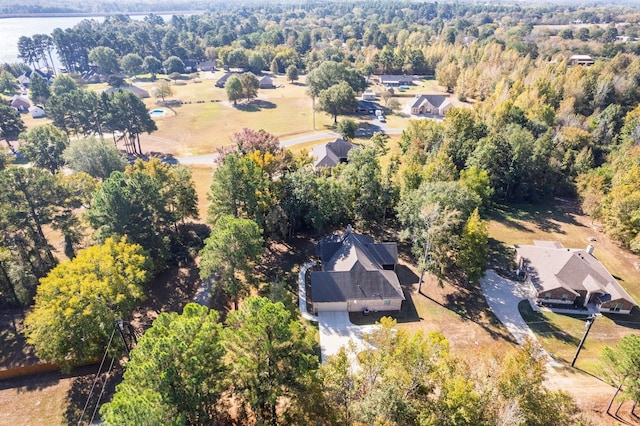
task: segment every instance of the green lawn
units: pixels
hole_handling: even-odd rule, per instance
[[[608,239],[590,219],[577,213],[573,204],[562,200],[535,205],[499,206],[488,211],[488,231],[494,247],[503,257],[497,256],[493,262],[502,263],[501,267],[508,268],[507,262],[513,261],[507,248],[517,244],[533,244],[534,240],[560,241],[566,248],[586,248],[590,237],[596,237],[594,254],[620,282],[636,301],[640,301],[640,276],[635,265],[640,264],[640,258],[620,248]],[[536,313],[532,311],[528,303],[521,303],[520,308],[521,313],[548,352],[558,360],[570,364],[585,330],[585,315],[565,315],[548,312]],[[602,377],[602,368],[600,358],[604,347],[614,345],[624,336],[631,333],[638,333],[640,328],[640,314],[636,310],[633,315],[603,315],[598,317],[591,329],[576,366],[598,377]]]

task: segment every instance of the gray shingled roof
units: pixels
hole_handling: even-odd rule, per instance
[[[445,95],[430,94],[420,95],[416,97],[410,107],[413,108],[418,108],[426,102],[430,103],[434,108],[440,108],[448,99]]]
[[[636,303],[617,281],[595,257],[584,250],[563,248],[561,244],[557,244],[541,241],[536,241],[534,246],[517,246],[516,251],[524,259],[532,282],[539,293],[559,288],[563,288],[570,294],[578,295],[578,290],[585,290],[590,293],[597,292],[611,295],[611,300],[625,299],[636,305]]]
[[[395,265],[397,261],[397,243],[377,243],[369,236],[348,231],[344,234],[331,236],[320,242],[317,249],[322,261],[322,271],[311,272],[312,297],[314,302],[333,302],[351,300],[392,299],[404,300],[404,296],[395,271],[382,269],[384,265]]]
[[[335,167],[342,161],[346,161],[347,156],[349,151],[354,148],[359,148],[359,145],[351,143],[341,138],[337,138],[335,141],[324,144],[318,145],[313,148],[313,153],[316,160],[313,167]]]

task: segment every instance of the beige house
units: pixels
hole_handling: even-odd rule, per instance
[[[577,308],[590,307],[603,313],[629,314],[637,304],[593,254],[594,246],[590,244],[586,250],[564,248],[560,242],[534,241],[534,246],[516,246],[517,259],[519,270],[534,287],[536,291],[536,303],[543,304],[564,305]]]
[[[425,95],[416,95],[414,99],[409,102],[409,109],[412,115],[425,115],[444,116],[447,110],[448,110],[453,106],[447,97],[443,95],[433,94],[427,94]]]
[[[590,66],[594,64],[595,63],[593,59],[588,55],[572,55],[569,59],[569,65],[579,65]]]
[[[397,244],[395,242],[375,243],[372,237],[354,232],[349,226],[344,234],[328,237],[318,243],[317,250],[321,260],[322,270],[311,272],[311,298],[315,313],[322,311],[399,311],[405,298],[394,268],[398,260]]]

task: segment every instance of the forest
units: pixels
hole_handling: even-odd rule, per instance
[[[110,345],[111,324],[118,318],[128,318],[157,273],[198,257],[201,279],[216,275],[215,289],[228,297],[230,312],[226,317],[194,305],[160,316],[132,352],[124,378],[111,401],[100,410],[108,424],[206,424],[231,421],[282,424],[315,421],[319,424],[542,424],[580,424],[580,414],[568,394],[543,388],[544,362],[530,346],[476,370],[449,352],[448,343],[440,333],[421,335],[394,334],[389,319],[370,337],[378,351],[369,350],[358,356],[359,371],[349,369],[349,349],[321,367],[314,351],[313,332],[290,311],[293,283],[284,295],[272,282],[260,282],[255,271],[269,243],[287,242],[296,234],[323,235],[351,224],[373,234],[387,232],[408,245],[414,263],[439,281],[473,286],[486,270],[488,251],[486,215],[497,206],[541,203],[558,198],[574,200],[621,248],[640,254],[640,10],[626,7],[482,5],[467,3],[372,2],[247,4],[165,20],[153,13],[138,22],[123,14],[109,16],[101,23],[87,19],[75,27],[19,39],[21,64],[1,64],[0,90],[7,98],[17,92],[17,78],[28,68],[52,68],[55,54],[69,73],[59,73],[50,85],[35,73],[28,94],[45,106],[51,124],[27,128],[18,111],[0,104],[0,136],[10,149],[0,160],[0,290],[2,305],[27,308],[26,336],[42,359],[55,362],[66,370],[101,356]],[[158,130],[144,103],[130,92],[96,93],[80,77],[88,73],[101,74],[114,88],[137,76],[178,78],[195,72],[194,63],[211,60],[219,67],[286,75],[292,82],[302,75],[310,98],[335,119],[337,130],[348,140],[356,136],[349,110],[374,74],[410,74],[437,81],[450,96],[473,106],[449,110],[443,120],[410,120],[397,141],[379,132],[350,152],[347,162],[324,174],[313,170],[311,157],[282,148],[277,137],[259,128],[236,130],[228,148],[220,150],[209,188],[206,224],[198,217],[196,187],[189,167],[134,159],[146,155],[139,136]],[[614,365],[630,380],[625,392],[636,402],[640,386],[639,363],[620,361]],[[631,361],[640,345],[630,337],[611,352]],[[230,101],[255,97],[238,78],[238,93]],[[591,66],[573,65],[570,57],[579,54],[594,58]],[[53,233],[63,240],[64,253],[54,249]],[[17,166],[21,155],[34,167]],[[125,155],[115,147],[124,142]]]

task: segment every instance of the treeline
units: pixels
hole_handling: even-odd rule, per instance
[[[395,330],[393,321],[387,319],[366,339],[370,345],[357,355],[345,348],[320,367],[313,351],[312,334],[301,326],[282,305],[263,298],[249,298],[221,324],[217,312],[193,304],[187,305],[182,313],[161,314],[132,351],[123,382],[119,384],[114,399],[99,410],[106,424],[158,424],[173,425],[239,422],[245,424],[381,424],[396,425],[419,424],[497,425],[506,424],[544,425],[553,423],[580,424],[575,405],[566,393],[547,390],[543,385],[546,364],[531,345],[508,354],[500,365],[488,363],[471,365],[451,354],[447,340],[438,332],[411,335],[403,330]]]

